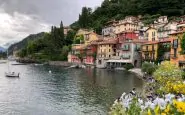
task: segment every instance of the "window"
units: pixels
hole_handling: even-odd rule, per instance
[[[152,51],[154,51],[154,45],[152,45]]]
[[[110,53],[110,48],[109,51]]]
[[[148,46],[146,46],[146,50],[148,51]]]
[[[111,56],[112,55],[109,55],[109,59]]]
[[[176,40],[173,40],[173,48],[178,48],[178,39],[174,39]]]

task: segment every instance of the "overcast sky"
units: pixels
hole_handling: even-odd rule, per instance
[[[0,0],[0,46],[6,46],[8,42],[9,43],[15,42],[19,41],[30,34],[33,34],[44,31],[49,31],[52,24],[53,25],[59,26],[61,20],[63,20],[64,25],[68,25],[72,23],[79,18],[78,17],[78,16],[81,11],[82,6],[86,6],[94,8],[101,5],[102,0]]]

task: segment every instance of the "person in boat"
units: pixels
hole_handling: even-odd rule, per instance
[[[16,72],[12,72],[12,75],[16,74],[14,73]]]

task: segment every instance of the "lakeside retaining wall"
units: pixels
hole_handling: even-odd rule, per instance
[[[49,61],[48,64],[52,66],[60,66],[69,67],[75,64],[76,63],[72,63],[64,61]]]

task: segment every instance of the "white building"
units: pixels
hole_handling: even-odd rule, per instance
[[[154,20],[153,28],[159,29],[161,27],[168,23],[168,17],[166,16],[160,16],[155,22]]]
[[[177,31],[177,22],[176,21],[172,21],[168,23],[158,29],[158,38],[161,39],[168,38],[169,34],[173,33]]]

